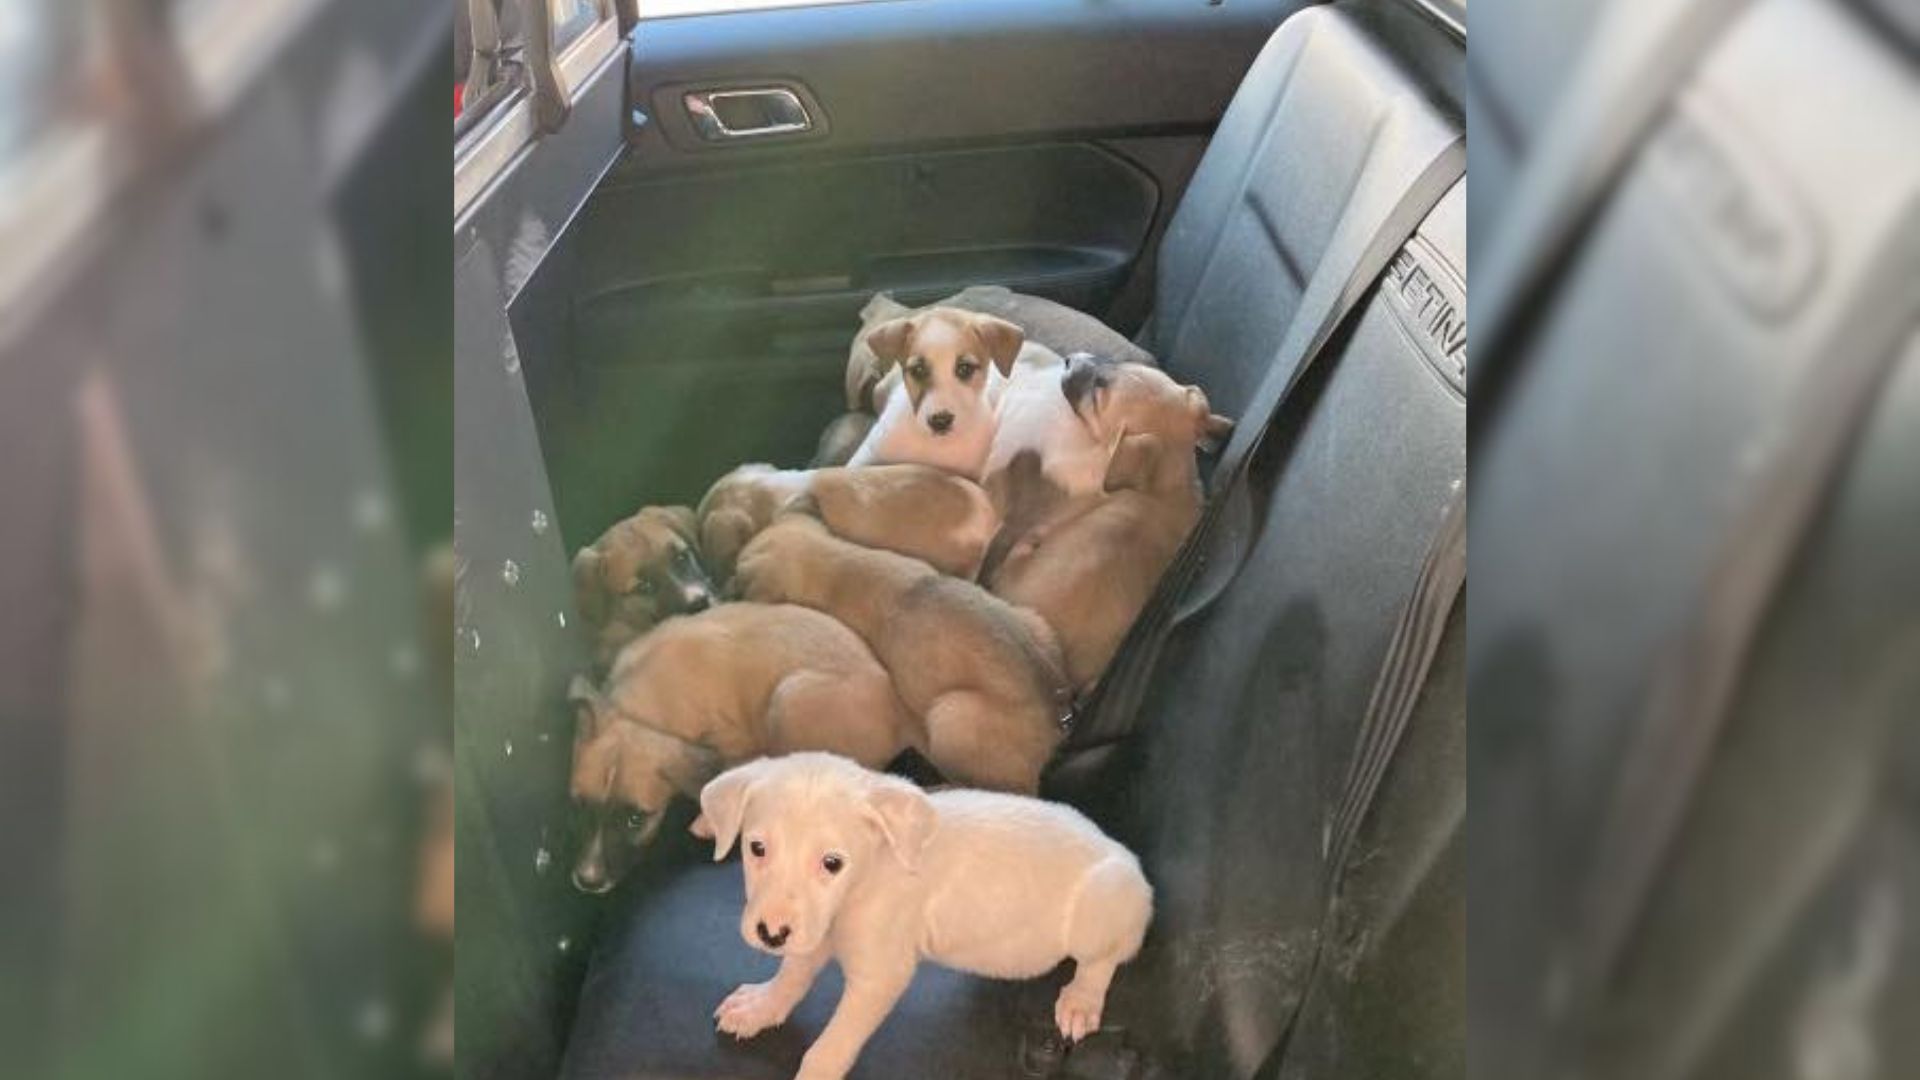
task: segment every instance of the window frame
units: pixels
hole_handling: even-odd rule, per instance
[[[523,16],[537,13],[547,16],[546,34],[527,33],[528,41],[520,46],[526,61],[515,65],[519,70],[508,93],[492,101],[455,145],[453,217],[457,224],[480,197],[544,132],[555,130],[565,122],[566,113],[592,75],[622,50],[624,37],[619,28],[616,5],[604,0],[596,0],[597,17],[594,23],[551,60],[559,113],[543,124],[537,77],[531,68],[541,60],[536,54],[542,42],[551,40],[551,8],[549,0],[505,0],[518,5]],[[489,0],[467,0],[471,3],[485,3]]]

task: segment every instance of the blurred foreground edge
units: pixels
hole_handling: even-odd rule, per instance
[[[450,1071],[451,900],[441,841],[449,780],[444,605],[422,569],[449,534],[450,339],[445,208],[451,3],[46,1],[12,5],[0,126],[0,641],[0,858],[0,1074],[30,1077],[410,1076]]]
[[[1633,0],[1555,5],[1493,0],[1476,4],[1469,150],[1476,178],[1470,228],[1478,265],[1470,307],[1481,364],[1471,407],[1472,536],[1469,605],[1469,1057],[1476,1075],[1498,1080],[1920,1076],[1920,1045],[1909,1019],[1920,1005],[1920,482],[1920,10],[1908,0]]]

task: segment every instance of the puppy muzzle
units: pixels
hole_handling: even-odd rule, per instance
[[[576,865],[571,874],[571,882],[577,890],[588,895],[603,895],[611,890],[615,883],[602,864],[595,862]]]

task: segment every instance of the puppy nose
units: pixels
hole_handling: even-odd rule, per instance
[[[954,418],[952,412],[943,410],[932,414],[927,418],[930,428],[937,434],[944,434],[951,428]]]
[[[608,884],[601,866],[576,866],[571,876],[574,886],[581,892],[589,894],[597,894],[607,891]]]
[[[707,588],[700,586],[694,586],[685,590],[683,594],[683,601],[688,612],[698,612],[706,610],[712,605],[712,594]]]
[[[791,927],[783,925],[776,932],[772,932],[764,921],[758,921],[755,927],[756,933],[761,942],[770,948],[779,948],[789,939]]]

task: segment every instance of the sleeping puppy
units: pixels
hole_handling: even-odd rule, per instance
[[[711,605],[714,591],[698,556],[694,512],[684,506],[647,507],[610,527],[598,540],[577,552],[572,564],[576,607],[593,639],[595,670],[604,670],[623,646],[670,616],[703,610]]]
[[[716,862],[741,841],[746,898],[739,929],[748,946],[782,958],[778,972],[768,982],[742,985],[717,1006],[717,1029],[743,1039],[784,1022],[830,960],[840,963],[846,986],[831,1019],[803,1057],[800,1080],[842,1078],[908,986],[921,959],[977,975],[1006,979],[1037,978],[1072,957],[1076,973],[1056,999],[1055,1022],[1063,1036],[1076,1042],[1099,1029],[1107,991],[1119,965],[1137,956],[1152,915],[1152,891],[1134,855],[1069,806],[1016,796],[963,789],[926,794],[903,779],[871,772],[832,754],[801,754],[752,762],[718,776],[700,792],[703,815],[713,828]]]
[[[570,787],[583,835],[572,877],[577,888],[593,894],[611,889],[643,846],[654,838],[675,795],[696,797],[702,785],[723,768],[765,754],[807,749],[831,750],[876,767],[923,743],[917,723],[900,701],[887,675],[858,636],[828,617],[801,607],[730,604],[667,622],[620,653],[603,691],[577,676],[568,693],[577,710]]]
[[[1213,413],[1199,388],[1181,386],[1160,370],[1140,364],[1119,364],[1076,353],[1061,379],[1062,395],[1088,439],[1107,448],[1100,491],[1073,496],[1038,472],[1034,458],[1023,458],[995,478],[996,501],[1006,508],[1007,521],[991,552],[982,579],[996,596],[1039,613],[1055,629],[1063,649],[1068,675],[1076,689],[1086,688],[1101,674],[1198,519],[1202,502],[1195,451],[1228,435],[1232,423]]]
[[[859,634],[891,675],[903,701],[922,721],[927,741],[924,754],[948,779],[973,786],[1024,793],[1037,792],[1041,771],[1060,738],[1070,694],[1053,631],[1033,612],[1011,606],[971,583],[944,575],[923,561],[838,539],[816,517],[788,512],[753,540],[739,558],[733,588],[750,601],[797,603],[827,613]]]
[[[781,470],[755,463],[734,469],[711,488],[699,505],[701,549],[721,581],[729,579],[739,552],[782,511],[801,504],[820,517],[834,534],[863,545],[924,559],[942,572],[970,580],[975,577],[1000,524],[984,491],[970,480],[925,465],[897,465],[809,470]]]
[[[928,464],[976,480],[994,438],[999,389],[1023,350],[1024,333],[1010,321],[951,308],[934,308],[894,318],[864,330],[857,338],[850,370],[859,370],[862,349],[871,355],[864,367],[877,382],[872,393],[879,417],[848,461],[851,466],[903,463]]]
[[[1231,420],[1212,414],[1205,393],[1195,386],[1183,386],[1157,367],[1137,362],[1120,362],[1087,353],[1076,353],[1052,366],[1022,364],[1003,394],[1000,425],[983,471],[983,481],[1004,517],[1008,515],[1002,501],[1009,471],[1037,472],[1061,498],[1074,499],[1104,492],[1109,460],[1119,433],[1159,436],[1170,450],[1213,445],[1231,431]]]

